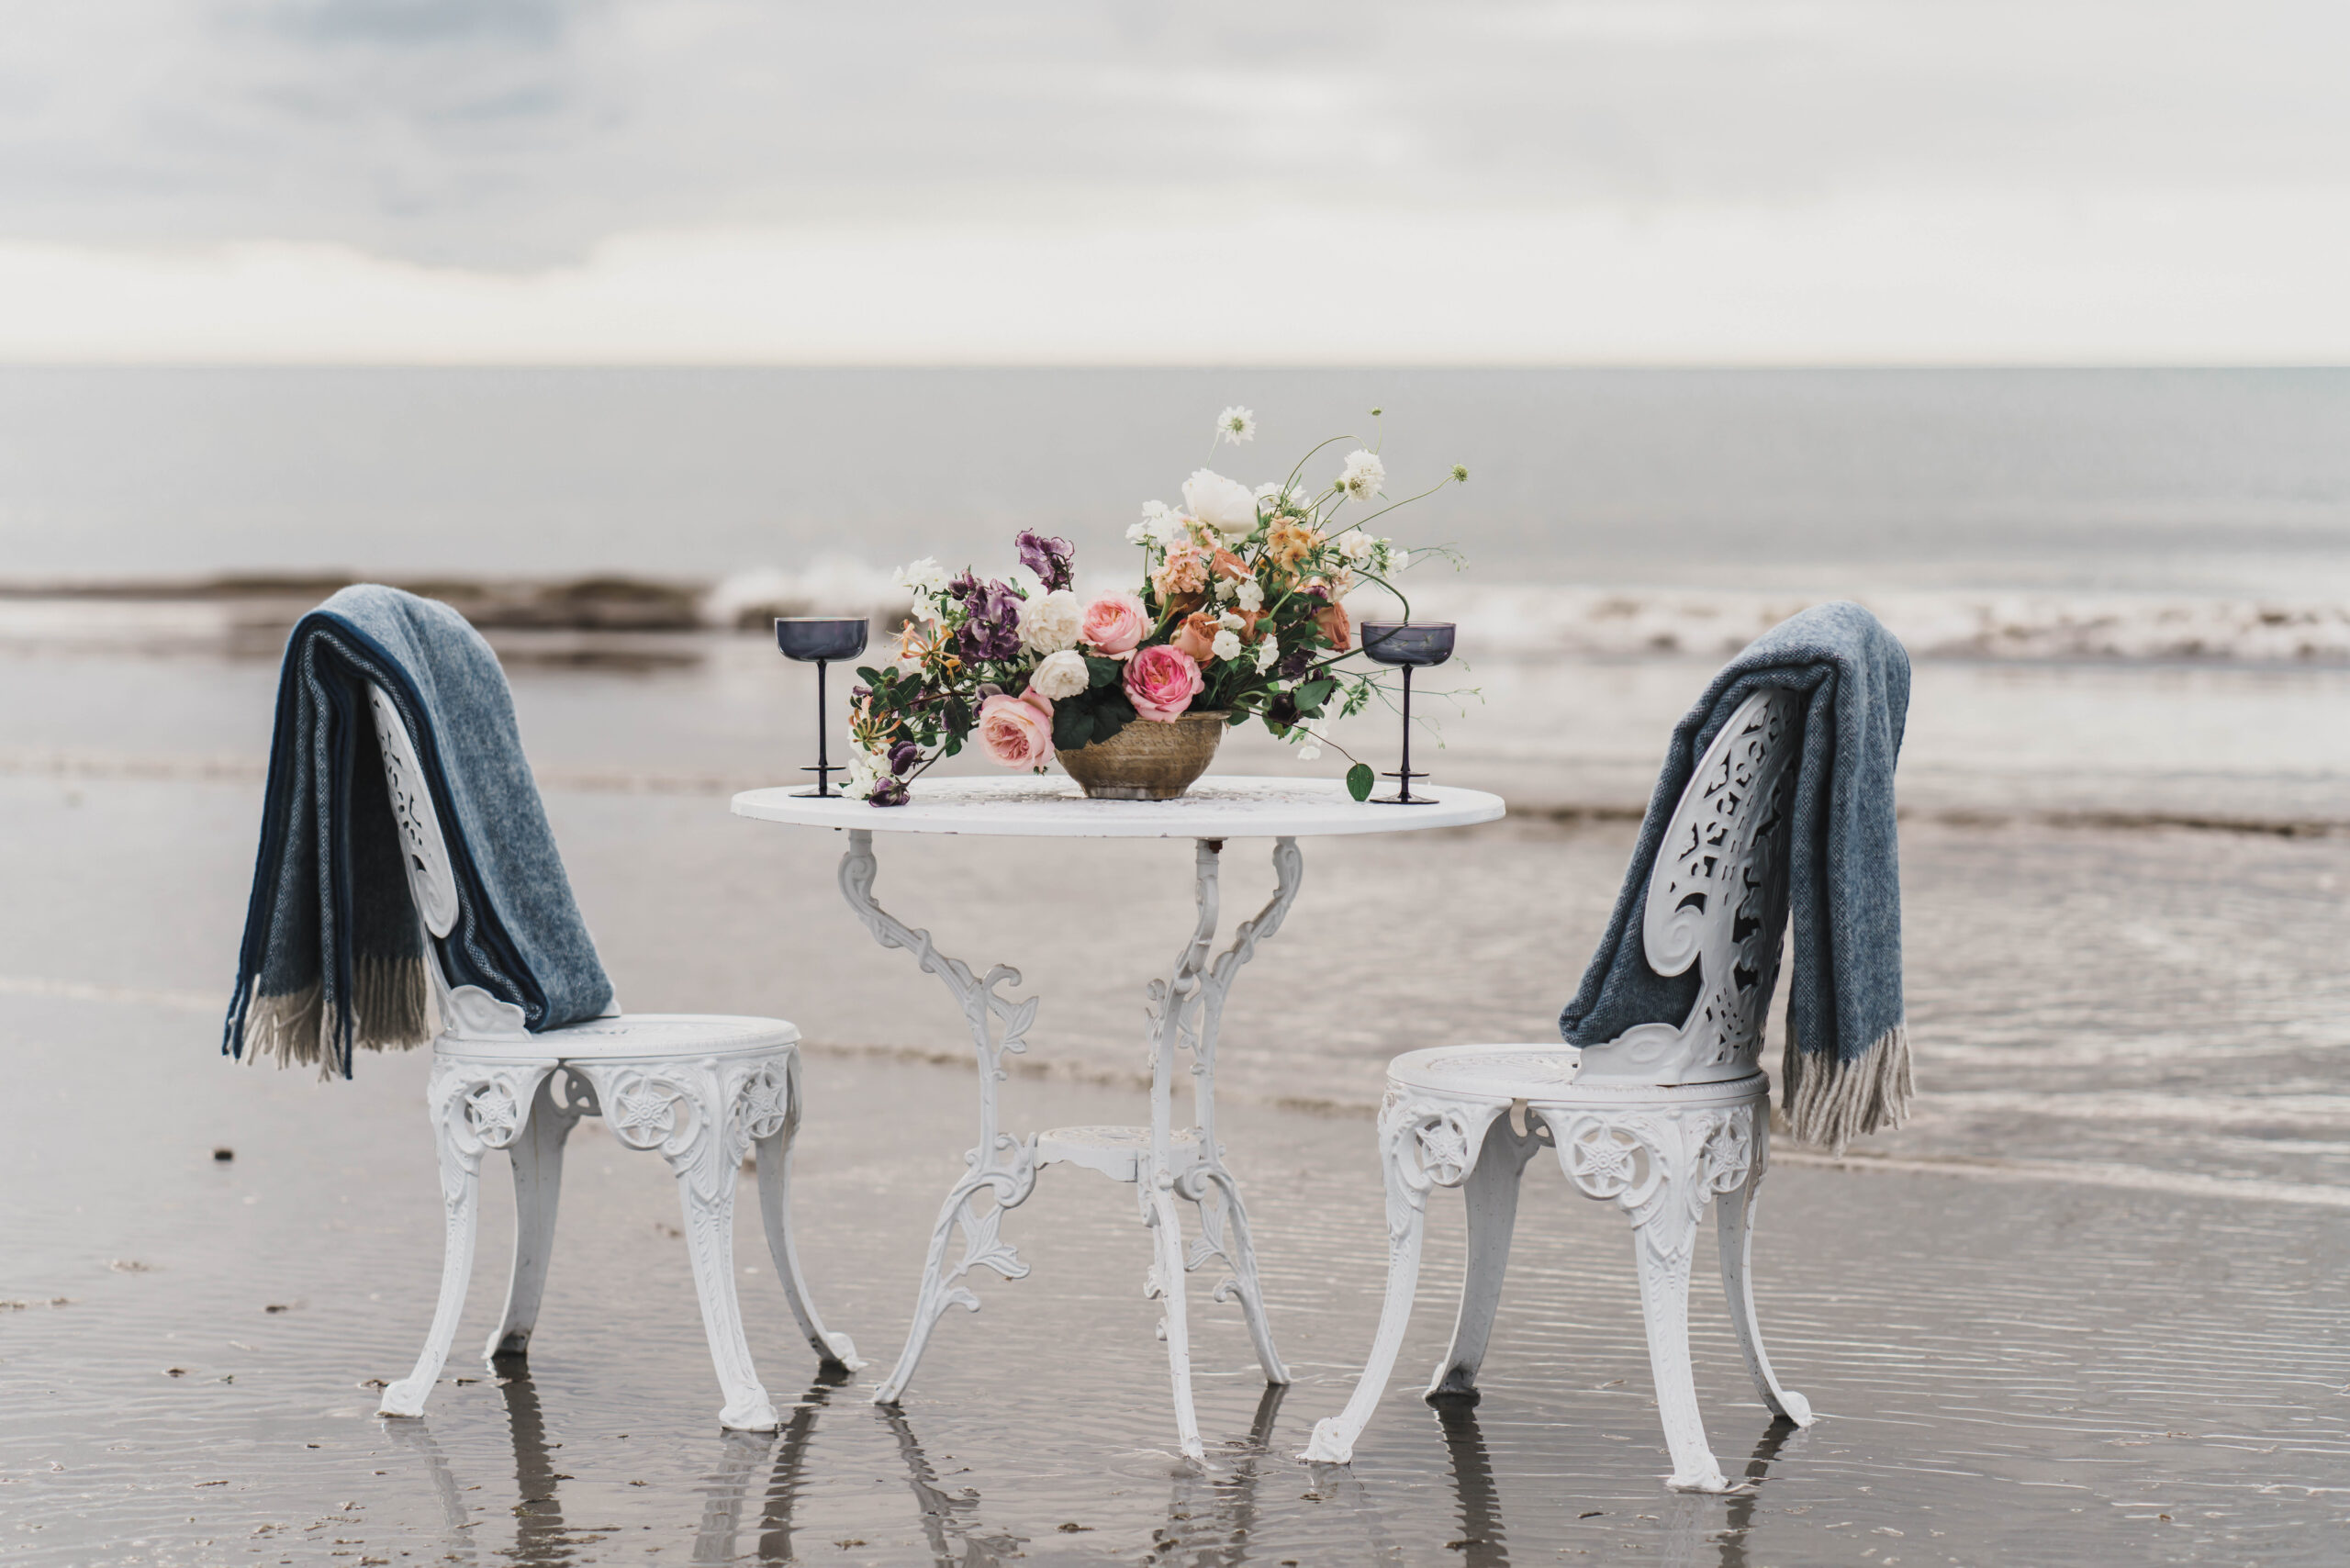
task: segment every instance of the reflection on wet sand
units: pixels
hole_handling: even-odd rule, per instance
[[[1766,1429],[1748,1460],[1740,1486],[1725,1496],[1675,1492],[1668,1501],[1662,1556],[1664,1568],[1750,1568],[1745,1540],[1754,1518],[1759,1486],[1784,1449],[1799,1447],[1806,1430],[1780,1417]],[[1431,1400],[1444,1437],[1460,1533],[1447,1548],[1459,1552],[1464,1568],[1506,1568],[1510,1562],[1501,1505],[1489,1454],[1470,1400]],[[1337,1467],[1315,1466],[1315,1471],[1334,1480]]]
[[[779,1433],[726,1432],[718,1466],[706,1479],[690,1561],[698,1565],[793,1562],[793,1509],[801,1493],[817,1420],[846,1374],[822,1377],[803,1394]],[[1179,1466],[1164,1527],[1155,1530],[1144,1562],[1195,1568],[1236,1568],[1248,1561],[1258,1520],[1258,1492],[1263,1468],[1272,1458],[1272,1431],[1287,1385],[1267,1386],[1245,1438],[1223,1445],[1225,1467]],[[606,1531],[572,1528],[562,1511],[559,1484],[574,1478],[555,1469],[538,1396],[527,1369],[518,1361],[500,1377],[519,1496],[512,1546],[496,1554],[513,1562],[553,1568],[591,1561]],[[1024,1557],[1025,1537],[983,1526],[977,1490],[946,1485],[901,1408],[872,1406],[892,1439],[914,1499],[932,1561],[938,1568],[997,1568]],[[425,1422],[383,1422],[388,1439],[422,1458],[443,1516],[443,1549],[451,1560],[476,1562],[480,1549],[457,1476]],[[1459,1481],[1489,1512],[1494,1490],[1472,1421],[1468,1439],[1476,1450],[1476,1479]],[[1367,1499],[1342,1472],[1328,1478],[1381,1537]],[[746,1558],[742,1540],[756,1494],[756,1540]],[[1505,1562],[1505,1557],[1471,1556],[1470,1562]]]
[[[1800,1449],[1808,1431],[1782,1417],[1774,1419],[1755,1446],[1737,1490],[1724,1496],[1676,1492],[1668,1499],[1662,1562],[1666,1568],[1750,1568],[1745,1540],[1754,1520],[1759,1485],[1766,1479],[1772,1462],[1786,1449]],[[1708,1560],[1707,1545],[1718,1547],[1718,1555]]]
[[[1509,1562],[1497,1490],[1493,1477],[1490,1458],[1474,1415],[1472,1402],[1460,1399],[1432,1401],[1445,1439],[1461,1535],[1454,1544],[1467,1568],[1505,1568]]]

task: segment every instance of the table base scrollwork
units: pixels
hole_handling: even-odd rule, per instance
[[[1152,1080],[1148,1127],[1064,1127],[1023,1138],[1002,1130],[999,1095],[1007,1057],[1024,1052],[1039,999],[1012,1000],[1003,990],[1022,983],[1018,970],[1000,964],[979,973],[882,908],[873,893],[878,868],[869,831],[855,830],[838,872],[844,898],[882,946],[906,950],[955,997],[968,1024],[979,1075],[979,1138],[966,1156],[967,1172],[949,1189],[934,1222],[906,1342],[894,1368],[874,1393],[875,1403],[892,1404],[903,1394],[939,1320],[954,1305],[976,1312],[979,1303],[964,1278],[981,1267],[1015,1280],[1030,1271],[1002,1231],[1002,1216],[1032,1196],[1041,1167],[1065,1161],[1135,1184],[1139,1218],[1152,1236],[1152,1260],[1145,1274],[1145,1295],[1165,1304],[1160,1333],[1168,1349],[1179,1445],[1195,1462],[1204,1458],[1192,1394],[1184,1276],[1216,1259],[1225,1271],[1213,1299],[1239,1303],[1268,1383],[1290,1381],[1268,1325],[1246,1208],[1215,1133],[1214,1068],[1222,1012],[1237,973],[1281,925],[1300,890],[1304,861],[1293,838],[1277,839],[1272,857],[1277,886],[1265,906],[1238,926],[1221,954],[1214,949],[1220,912],[1220,839],[1195,841],[1196,924],[1169,976],[1152,981],[1145,996]],[[1179,1055],[1188,1057],[1193,1093],[1191,1126],[1174,1126],[1174,1087]],[[1193,1206],[1199,1236],[1186,1245],[1178,1201]]]

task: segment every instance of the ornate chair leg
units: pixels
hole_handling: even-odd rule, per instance
[[[444,1208],[444,1262],[438,1302],[425,1344],[409,1376],[386,1386],[378,1406],[380,1416],[420,1418],[447,1357],[462,1313],[470,1279],[477,1231],[479,1170],[484,1146],[469,1110],[476,1096],[491,1096],[497,1086],[487,1074],[466,1065],[444,1059],[436,1065],[428,1086],[428,1106],[435,1135]],[[517,1118],[508,1102],[501,1129],[511,1135]]]
[[[1156,1259],[1147,1277],[1145,1298],[1159,1298],[1166,1310],[1158,1331],[1167,1346],[1180,1450],[1192,1461],[1204,1462],[1204,1448],[1199,1433],[1192,1384],[1187,1321],[1185,1244],[1172,1192],[1160,1188],[1149,1193],[1145,1211],[1152,1234]]]
[[[550,1074],[538,1087],[525,1127],[509,1149],[516,1192],[515,1249],[504,1311],[486,1347],[485,1355],[491,1359],[525,1357],[542,1300],[556,1222],[565,1145],[581,1113],[576,1107],[558,1102],[555,1092],[556,1074]]]
[[[800,1113],[800,1070],[796,1050],[782,1070],[781,1107],[776,1110],[771,1093],[776,1069],[769,1067],[754,1073],[741,1092],[745,1131],[754,1137],[762,1218],[771,1260],[791,1311],[825,1370],[850,1373],[864,1366],[849,1336],[826,1330],[816,1310],[800,1270],[789,1225],[789,1184],[793,1147]]]
[[[1674,1470],[1667,1484],[1675,1490],[1719,1493],[1731,1489],[1707,1445],[1695,1391],[1687,1330],[1687,1297],[1697,1224],[1717,1182],[1733,1166],[1741,1180],[1746,1170],[1746,1108],[1547,1112],[1563,1170],[1572,1184],[1587,1196],[1617,1204],[1632,1219],[1635,1260],[1659,1408]]]
[[[657,1148],[670,1165],[677,1182],[688,1250],[712,1362],[726,1402],[721,1413],[722,1426],[734,1430],[774,1431],[782,1424],[758,1379],[745,1340],[735,1287],[733,1240],[734,1195],[743,1148],[714,1063],[616,1064],[598,1069],[597,1089],[616,1137],[632,1147]]]
[[[1310,1462],[1349,1463],[1353,1446],[1374,1412],[1390,1377],[1414,1306],[1423,1243],[1427,1193],[1432,1182],[1419,1160],[1419,1119],[1413,1107],[1400,1103],[1392,1089],[1381,1118],[1381,1137],[1389,1234],[1389,1270],[1380,1324],[1369,1356],[1348,1403],[1338,1415],[1317,1422],[1300,1460]],[[1449,1173],[1456,1183],[1468,1173],[1457,1168]]]
[[[1476,1378],[1488,1345],[1505,1277],[1524,1170],[1545,1144],[1539,1133],[1539,1119],[1529,1118],[1525,1134],[1499,1123],[1488,1133],[1481,1158],[1463,1182],[1467,1226],[1467,1260],[1458,1316],[1449,1350],[1438,1368],[1425,1396],[1431,1402],[1455,1397],[1473,1405],[1477,1399]],[[1493,1147],[1498,1137],[1504,1147]]]
[[[1779,1383],[1764,1350],[1751,1290],[1751,1249],[1761,1184],[1767,1168],[1768,1102],[1760,1100],[1746,1114],[1751,1117],[1752,1155],[1744,1180],[1718,1195],[1718,1250],[1724,1286],[1734,1327],[1760,1395],[1775,1414],[1801,1427],[1810,1427],[1814,1418],[1807,1398]]]

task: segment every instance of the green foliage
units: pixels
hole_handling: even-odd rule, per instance
[[[1346,785],[1352,799],[1359,802],[1367,801],[1374,783],[1374,773],[1368,764],[1358,762],[1350,767],[1345,777]]]

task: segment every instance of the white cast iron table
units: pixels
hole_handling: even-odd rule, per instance
[[[1231,1271],[1214,1298],[1238,1299],[1268,1383],[1290,1381],[1267,1326],[1244,1206],[1214,1132],[1214,1060],[1221,1011],[1237,971],[1282,922],[1302,884],[1301,837],[1457,827],[1501,818],[1505,801],[1488,792],[1440,787],[1427,790],[1434,804],[1404,806],[1353,801],[1337,781],[1211,776],[1170,801],[1090,801],[1065,777],[919,780],[909,804],[892,809],[765,788],[735,795],[731,809],[745,818],[849,831],[838,882],[850,906],[883,946],[904,948],[950,989],[968,1021],[979,1069],[979,1139],[936,1218],[905,1348],[873,1400],[893,1405],[909,1382],[937,1321],[954,1305],[976,1311],[979,1301],[959,1280],[979,1266],[1016,1280],[1029,1271],[1000,1233],[1002,1215],[1031,1196],[1040,1166],[1069,1161],[1136,1185],[1140,1216],[1155,1243],[1145,1294],[1162,1300],[1179,1442],[1187,1457],[1203,1459],[1192,1394],[1183,1278],[1214,1256]],[[1153,1066],[1149,1126],[1062,1127],[1021,1138],[1000,1128],[998,1094],[1005,1054],[1024,1052],[1039,999],[1010,1000],[1000,989],[1022,984],[1018,970],[1000,963],[980,975],[881,908],[874,898],[876,832],[1051,837],[1188,838],[1195,840],[1197,924],[1170,976],[1151,981],[1145,1002]],[[1229,947],[1211,957],[1219,917],[1218,867],[1225,839],[1271,836],[1276,888],[1267,905],[1236,929]],[[1192,1056],[1194,1125],[1172,1126],[1172,1078],[1179,1047]],[[1201,1238],[1186,1251],[1175,1205],[1179,1198],[1196,1206]],[[959,1226],[964,1250],[949,1266],[947,1246]]]

